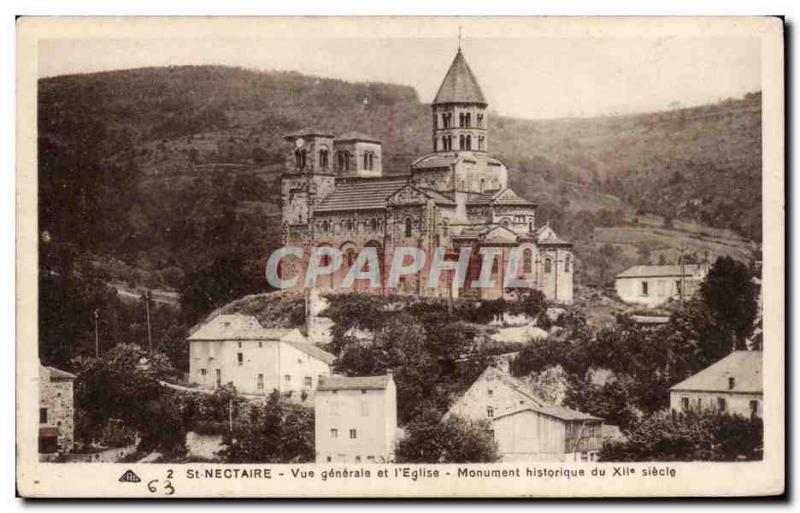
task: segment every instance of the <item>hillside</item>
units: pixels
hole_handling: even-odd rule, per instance
[[[40,225],[56,244],[64,244],[77,259],[91,255],[109,278],[169,288],[191,288],[205,296],[196,307],[201,311],[220,304],[214,293],[202,290],[220,274],[228,276],[218,292],[229,298],[263,289],[262,260],[279,242],[279,215],[276,182],[282,169],[282,133],[311,124],[338,133],[353,130],[371,133],[384,141],[385,171],[394,174],[405,173],[412,158],[429,150],[430,114],[412,87],[374,83],[356,83],[305,76],[294,72],[259,72],[217,65],[138,69],[42,79],[39,83],[39,132]],[[594,228],[628,227],[649,215],[666,216],[665,224],[700,223],[760,241],[760,92],[738,100],[727,100],[714,105],[642,115],[537,121],[491,116],[490,150],[509,165],[511,184],[523,195],[539,203],[539,220],[551,222],[560,232],[580,243],[589,254],[610,235],[594,236]],[[112,257],[125,265],[102,264]]]

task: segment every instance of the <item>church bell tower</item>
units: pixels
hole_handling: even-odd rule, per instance
[[[448,70],[432,104],[433,124],[433,151],[438,153],[443,152],[488,152],[488,123],[486,111],[488,104],[482,91],[459,46],[458,51]]]

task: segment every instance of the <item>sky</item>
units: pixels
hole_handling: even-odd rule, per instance
[[[757,38],[727,37],[552,37],[464,37],[460,45],[488,100],[490,109],[504,115],[532,119],[638,113],[699,105],[730,97],[738,97],[761,88],[760,45]],[[229,39],[207,38],[111,39],[60,39],[39,41],[39,77],[154,66],[208,64],[235,66],[258,70],[293,70],[304,74],[355,81],[376,81],[414,86],[423,102],[431,102],[458,47],[458,37],[447,38],[365,37]]]

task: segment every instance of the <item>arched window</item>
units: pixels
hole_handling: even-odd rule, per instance
[[[433,151],[436,152],[438,151],[438,139],[439,138],[435,137],[433,139]]]
[[[483,127],[483,114],[479,113],[478,115],[477,113],[477,126],[479,127]]]
[[[551,273],[552,271],[552,262],[550,258],[546,258],[545,260],[544,267],[544,272],[547,273]]]
[[[363,168],[366,170],[370,169],[369,168],[369,153],[367,152],[366,151],[363,155]]]
[[[467,150],[471,150],[472,148],[471,139],[471,135],[467,135],[466,138],[466,148]]]
[[[462,150],[465,148],[465,138],[463,134],[459,136],[459,149]]]
[[[485,179],[481,179],[480,182],[480,191],[482,194],[485,190]]]
[[[322,231],[324,232],[328,232],[329,230],[329,225],[328,221],[323,221],[322,224]]]
[[[478,139],[478,149],[479,151],[483,151],[484,149],[484,143],[485,139],[484,136],[479,136]]]
[[[525,248],[523,251],[523,273],[532,273],[532,250],[529,248]]]
[[[296,168],[301,169],[305,168],[306,164],[306,151],[302,149],[295,150]]]
[[[353,229],[353,222],[352,220],[348,220],[346,223],[346,230],[348,231],[352,231]]]
[[[411,218],[406,218],[405,221],[405,237],[408,238],[412,237],[413,233],[413,224]]]
[[[346,262],[348,267],[352,267],[353,264],[355,260],[356,255],[354,249],[352,248],[348,248],[345,255],[346,257]]]
[[[464,113],[460,113],[459,116],[459,127],[462,128],[465,126],[465,115]]]
[[[564,261],[564,271],[565,273],[569,273],[570,271],[571,260],[570,256],[566,256],[565,260]]]
[[[373,218],[371,220],[370,218],[369,227],[371,232],[376,232],[377,230],[377,220]]]
[[[504,218],[501,222],[501,225],[506,228],[508,228],[510,224],[510,222],[508,218]]]
[[[529,221],[529,232],[533,233],[532,232],[534,231],[534,225],[533,221]]]
[[[371,152],[367,155],[369,156],[368,161],[369,166],[367,167],[371,170],[375,169],[374,168],[374,153]]]
[[[468,113],[465,115],[466,125],[468,127],[472,126],[471,125],[471,115],[472,114]]]
[[[329,164],[329,157],[328,159],[329,153],[327,147],[322,147],[319,152],[319,162],[320,168],[325,169],[327,169]]]
[[[441,224],[442,228],[442,235],[447,236],[448,234],[448,223],[447,219],[443,219]]]

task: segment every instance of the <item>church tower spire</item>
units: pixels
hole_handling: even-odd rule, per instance
[[[432,103],[433,125],[433,144],[434,152],[466,151],[481,152],[488,152],[488,137],[486,109],[488,104],[475,76],[468,64],[461,49],[459,36],[459,48]]]

